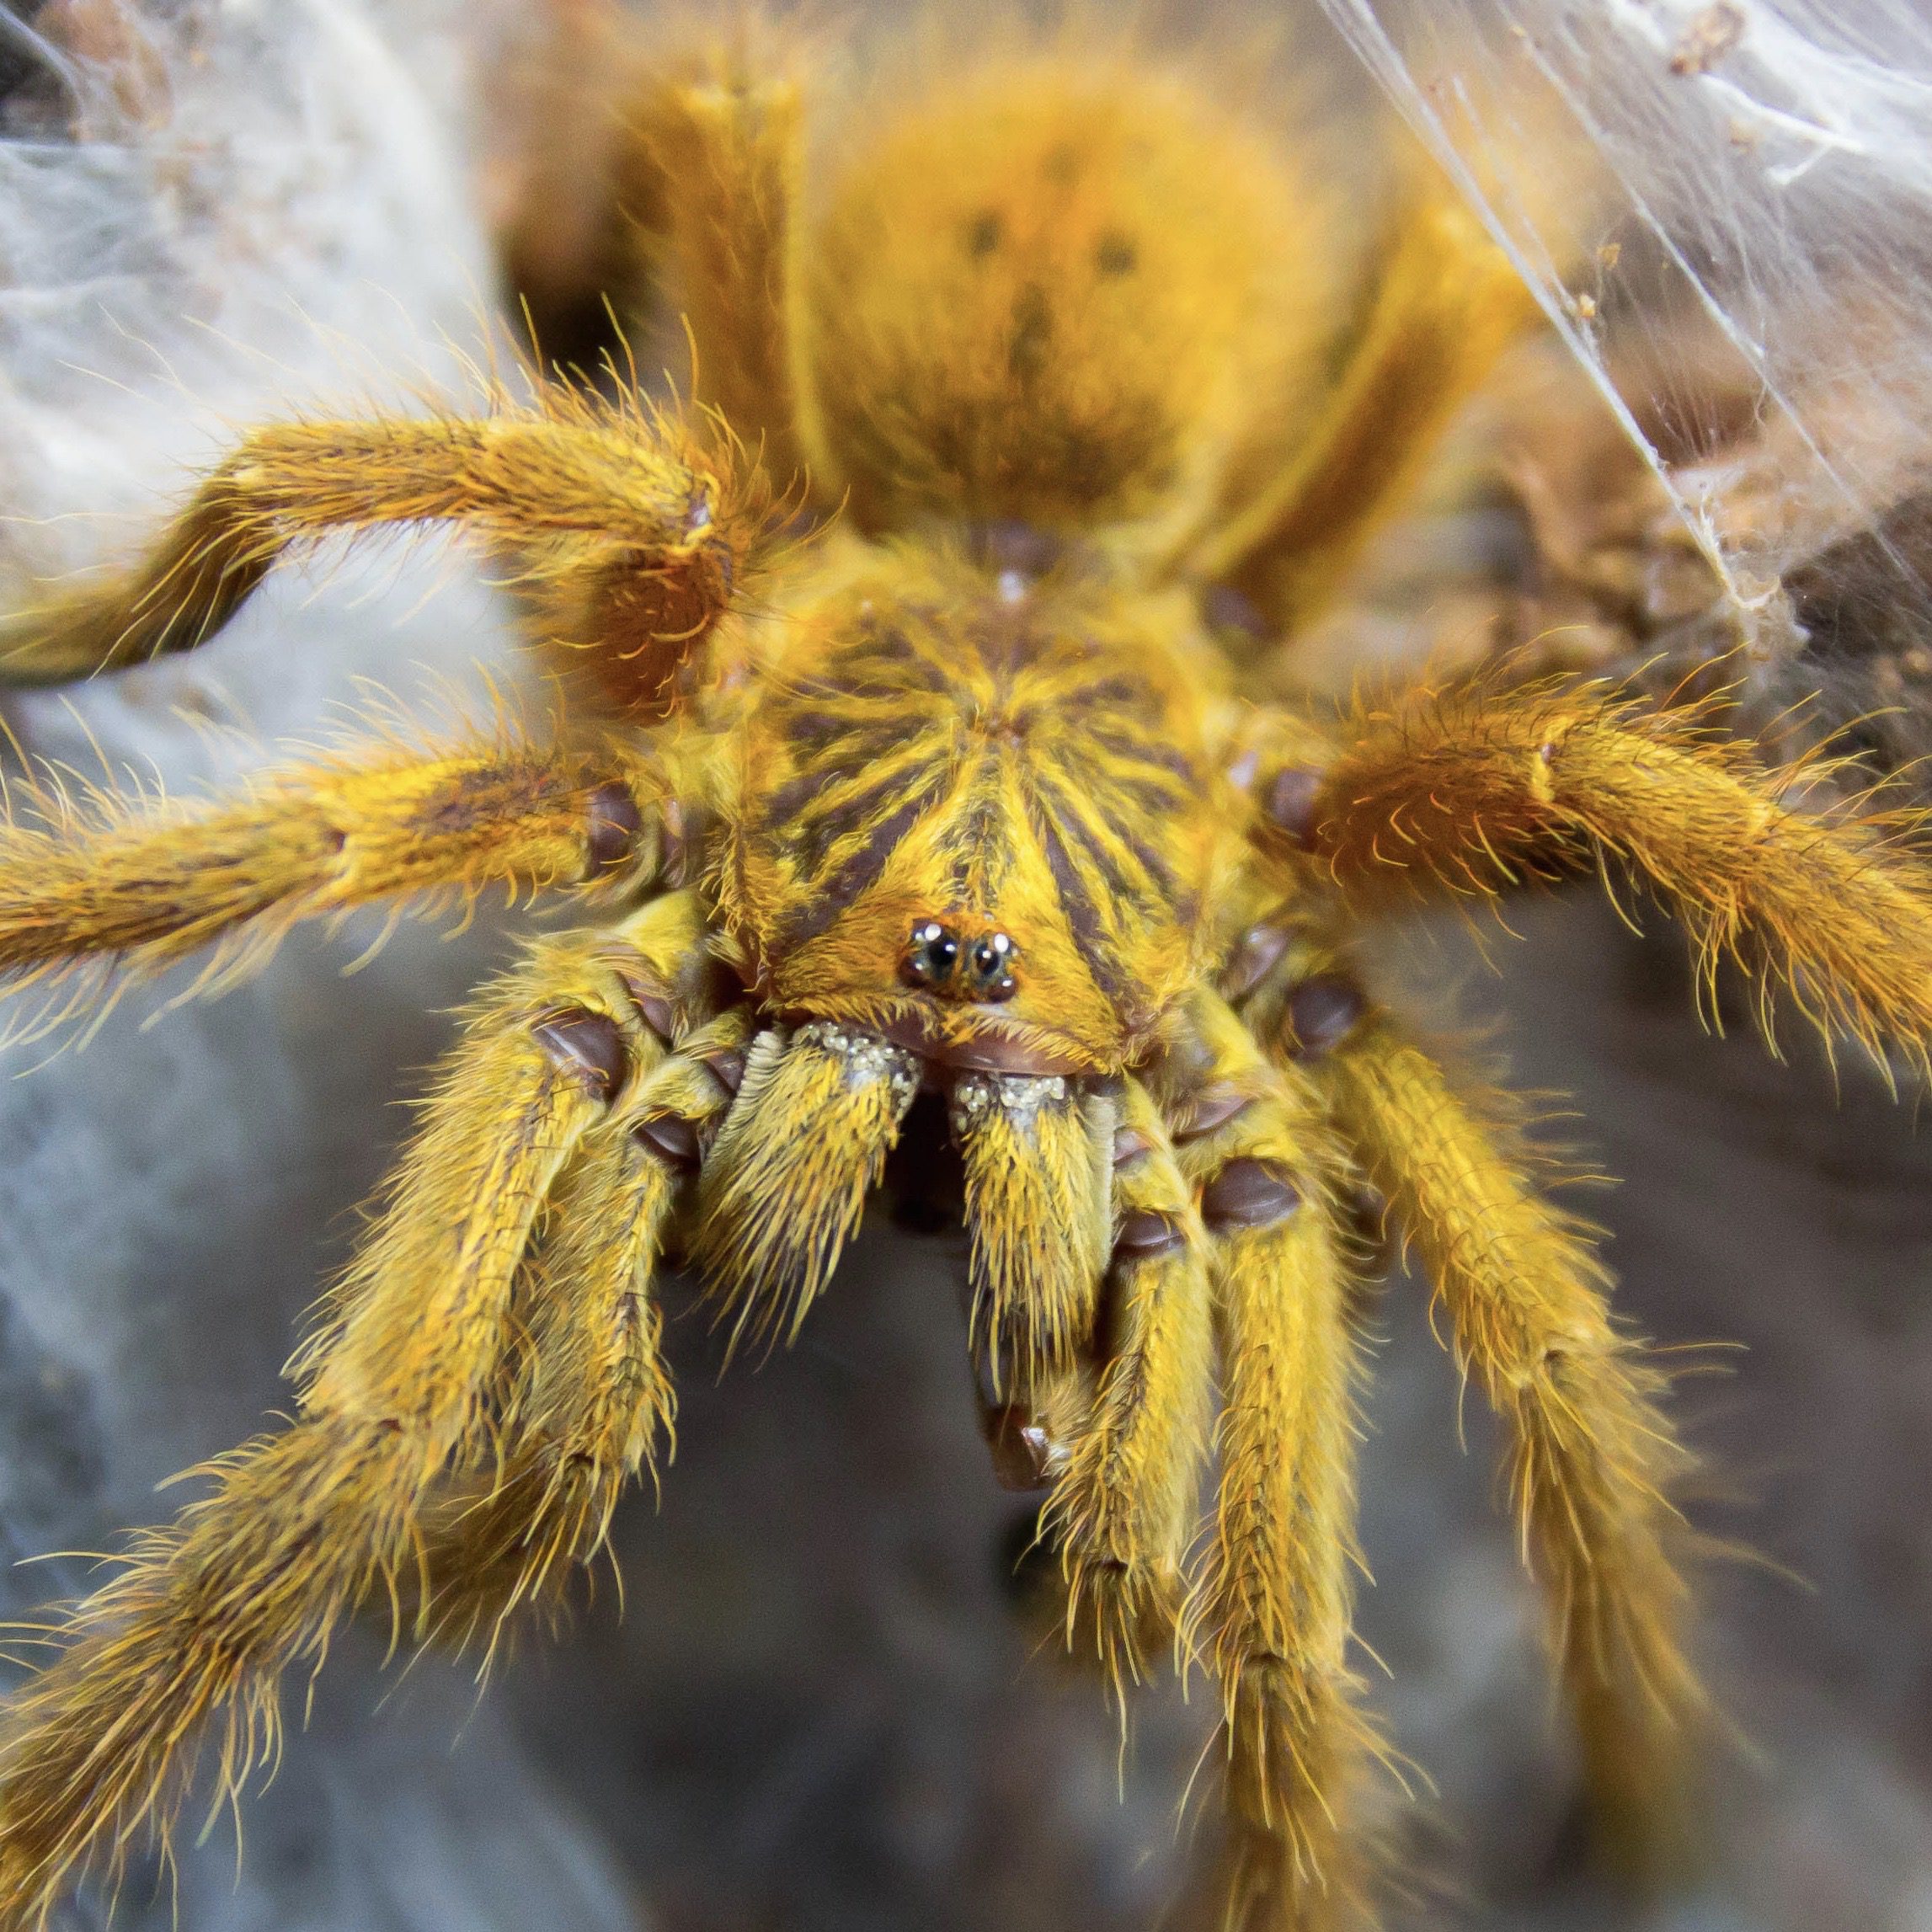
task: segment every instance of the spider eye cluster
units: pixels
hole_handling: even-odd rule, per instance
[[[901,956],[901,976],[908,984],[946,998],[976,1003],[998,1003],[1011,998],[1018,989],[1012,967],[1018,951],[1010,937],[1002,931],[986,932],[969,939],[938,921],[923,921],[915,926]]]

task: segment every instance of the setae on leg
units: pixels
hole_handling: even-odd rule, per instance
[[[758,535],[727,469],[657,418],[563,395],[546,414],[505,413],[478,419],[398,418],[275,425],[254,430],[209,477],[133,569],[0,621],[0,682],[57,683],[196,647],[220,630],[290,546],[329,532],[433,521],[463,524],[498,546],[528,546],[537,553],[526,568],[566,616],[592,617],[592,638],[632,657],[662,644],[677,655],[718,619]]]
[[[1458,895],[1492,899],[1522,884],[1593,870],[1624,869],[1655,894],[1698,943],[1707,974],[1730,955],[1755,976],[1768,1030],[1774,991],[1780,988],[1825,1033],[1844,1031],[1875,1049],[1893,1041],[1923,1070],[1932,1050],[1932,868],[1891,841],[1906,825],[1894,817],[1832,820],[1792,809],[1782,798],[1795,775],[1759,771],[1744,748],[1721,741],[1686,718],[1620,702],[1601,687],[1546,683],[1513,691],[1492,684],[1416,694],[1389,707],[1360,707],[1343,723],[1326,768],[1262,773],[1275,848],[1295,851],[1359,913],[1406,900]]]
[[[485,1400],[505,1349],[511,1288],[558,1170],[624,1085],[640,1027],[623,984],[598,958],[602,934],[547,942],[480,1000],[391,1187],[388,1203],[332,1298],[324,1325],[291,1365],[301,1390],[296,1422],[211,1464],[212,1492],[136,1542],[120,1574],[52,1627],[63,1653],[13,1697],[0,1720],[0,1924],[42,1924],[72,1876],[90,1868],[114,1876],[133,1836],[147,1825],[165,1837],[184,1799],[195,1746],[210,1721],[219,1735],[218,1804],[275,1751],[280,1673],[295,1662],[318,1668],[342,1618],[415,1565],[417,1504],[439,1475],[485,1452],[490,1430]]]
[[[1352,1618],[1355,1357],[1345,1309],[1346,1270],[1337,1233],[1318,1188],[1278,1177],[1307,1175],[1307,1149],[1275,1110],[1261,1107],[1207,1193],[1224,1364],[1220,1496],[1215,1534],[1199,1606],[1223,1693],[1228,1827],[1222,1881],[1227,1926],[1247,1932],[1309,1932],[1366,1919],[1365,1876],[1348,1819],[1380,1742],[1357,1702],[1361,1685],[1348,1659]],[[1227,1198],[1226,1212],[1215,1214],[1217,1185]]]
[[[425,752],[343,757],[263,777],[238,801],[135,808],[104,798],[96,811],[72,809],[61,796],[35,796],[45,823],[0,823],[0,971],[24,982],[47,979],[83,958],[104,956],[136,974],[160,971],[213,941],[223,944],[209,971],[216,978],[258,961],[293,924],[383,899],[451,889],[472,895],[491,883],[531,889],[634,881],[656,874],[666,846],[662,822],[676,815],[656,761],[614,739],[590,751],[543,750],[509,741]]]
[[[1169,1118],[1189,1129],[1180,1152],[1207,1230],[1222,1361],[1220,1503],[1209,1560],[1187,1614],[1202,1631],[1223,1695],[1227,1828],[1220,1887],[1225,1932],[1307,1932],[1371,1919],[1362,1850],[1348,1836],[1349,1815],[1374,1761],[1387,1754],[1358,1702],[1361,1685],[1348,1658],[1353,1611],[1355,1349],[1347,1312],[1348,1264],[1326,1193],[1336,1161],[1314,1099],[1292,1076],[1269,1067],[1236,1016],[1216,998],[1196,1000],[1194,1039],[1170,1070]]]
[[[1102,1319],[1093,1345],[1100,1366],[1092,1405],[1070,1438],[1043,1519],[1046,1539],[1059,1546],[1067,1588],[1066,1634],[1070,1648],[1098,1661],[1116,1697],[1147,1671],[1156,1647],[1171,1639],[1184,1600],[1186,1555],[1197,1526],[1198,1491],[1213,1391],[1214,1352],[1207,1242],[1194,1199],[1150,1094],[1131,1078],[1126,1082],[1114,1140],[1112,1258],[1102,1293]]]
[[[1410,490],[1452,419],[1539,313],[1519,275],[1457,193],[1433,175],[1414,183],[1376,275],[1374,299],[1346,355],[1338,383],[1315,424],[1299,426],[1275,472],[1206,536],[1187,563],[1191,574],[1222,582],[1243,595],[1274,637],[1290,634],[1317,616],[1343,588],[1349,567]]]
[[[654,1300],[654,1278],[677,1214],[688,1203],[696,1160],[684,1150],[708,1144],[733,1099],[732,1089],[713,1070],[745,1049],[751,1024],[746,1010],[735,1007],[691,1033],[675,1054],[647,1041],[630,1097],[586,1133],[576,1161],[558,1185],[552,1211],[557,1228],[532,1269],[523,1358],[504,1400],[501,1460],[426,1524],[427,1623],[437,1636],[461,1646],[483,1631],[491,1653],[520,1610],[557,1609],[568,1576],[600,1549],[621,1491],[649,1461],[659,1435],[670,1441],[675,1401],[658,1349],[663,1320]]]
[[[1609,1851],[1640,1876],[1656,1878],[1686,1849],[1689,1757],[1708,1721],[1707,1702],[1682,1646],[1690,1596],[1673,1559],[1689,1535],[1668,1494],[1689,1463],[1658,1406],[1666,1380],[1609,1320],[1607,1273],[1582,1230],[1546,1202],[1452,1089],[1435,1063],[1380,1016],[1368,1021],[1315,1069],[1341,1125],[1422,1263],[1449,1318],[1458,1364],[1481,1386],[1508,1433],[1509,1485],[1522,1527],[1524,1553],[1547,1595],[1551,1641],[1582,1740],[1588,1782]]]
[[[630,190],[627,228],[670,280],[694,344],[696,398],[719,413],[781,489],[804,479],[809,465],[801,444],[793,344],[798,326],[798,226],[803,195],[805,90],[775,47],[766,60],[721,45],[686,72],[646,69],[626,93],[618,175]]]

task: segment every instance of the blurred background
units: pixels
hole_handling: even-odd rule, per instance
[[[1144,1698],[1126,1753],[1094,1687],[1044,1645],[1014,1565],[1028,1524],[985,1465],[963,1353],[955,1245],[877,1217],[793,1352],[729,1374],[686,1290],[670,1289],[680,1445],[659,1503],[634,1498],[572,1632],[525,1646],[484,1694],[460,1663],[381,1668],[379,1636],[340,1647],[272,1788],[202,1841],[183,1851],[176,1893],[138,1871],[120,1921],[201,1931],[1125,1932],[1186,1924],[1194,1838],[1178,1807],[1211,1725],[1206,1691]],[[1476,1020],[1519,1086],[1574,1097],[1558,1132],[1621,1182],[1576,1200],[1609,1229],[1627,1320],[1692,1367],[1676,1405],[1710,1471],[1692,1505],[1700,1525],[1759,1554],[1708,1570],[1702,1651],[1736,1736],[1711,1770],[1710,1866],[1680,1897],[1633,1905],[1586,1865],[1575,1766],[1545,1684],[1532,1604],[1494,1488],[1492,1435],[1428,1331],[1426,1289],[1397,1277],[1375,1297],[1364,1460],[1363,1636],[1390,1671],[1375,1697],[1432,1785],[1400,1827],[1419,1892],[1397,1924],[1542,1932],[1901,1932],[1932,1926],[1932,1152],[1876,1067],[1700,1028],[1681,949],[1582,894],[1513,911],[1523,945],[1450,926],[1390,932],[1384,969],[1426,1011]],[[1359,595],[1281,680],[1330,681],[1358,664],[1562,634],[1587,662],[1678,670],[1740,633],[1753,652],[1740,727],[1769,730],[1796,691],[1826,686],[1839,718],[1885,710],[1873,755],[1910,775],[1920,595],[1923,258],[1913,252],[1924,187],[1924,25],[1895,8],[1375,8],[1337,3],[1327,17],[1231,11],[1202,30],[1245,50],[1243,107],[1333,144],[1337,125],[1406,140],[1374,84],[1486,202],[1571,340],[1514,370],[1465,427],[1411,521],[1364,564]],[[300,406],[457,394],[515,263],[526,287],[566,307],[597,154],[600,8],[579,0],[17,0],[0,11],[0,595],[125,550],[237,424]],[[276,1372],[317,1287],[341,1260],[464,990],[504,955],[509,929],[488,919],[456,940],[407,922],[365,962],[381,921],[295,938],[261,977],[211,1003],[139,989],[81,1046],[15,1046],[0,1091],[0,1547],[8,1615],[87,1586],[88,1551],[168,1508],[155,1484],[248,1434],[286,1396]],[[0,700],[19,745],[85,774],[196,790],[339,726],[379,688],[425,718],[478,703],[486,675],[517,685],[513,615],[458,550],[413,539],[288,569],[209,648],[86,689]],[[819,33],[828,59],[864,64],[864,19]]]

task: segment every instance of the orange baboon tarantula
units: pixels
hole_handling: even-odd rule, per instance
[[[1600,1799],[1633,1844],[1665,1827],[1702,1699],[1684,1655],[1660,1375],[1611,1323],[1593,1245],[1354,973],[1358,934],[1387,907],[1625,873],[1814,1020],[1924,1064],[1932,1035],[1932,881],[1872,823],[1806,817],[1737,750],[1596,686],[1490,679],[1323,715],[1243,704],[1203,611],[1234,594],[1279,638],[1301,626],[1529,312],[1510,273],[1444,189],[1414,190],[1337,349],[1316,270],[1329,215],[1291,163],[1172,77],[1086,50],[995,55],[910,97],[804,194],[802,90],[783,75],[660,76],[629,105],[653,248],[690,320],[707,408],[685,420],[578,389],[477,419],[288,423],[248,433],[131,572],[13,619],[2,640],[15,680],[68,678],[200,643],[291,547],[326,531],[437,520],[465,525],[513,560],[571,704],[559,739],[350,755],[288,771],[238,800],[0,829],[0,963],[29,980],[93,959],[146,970],[207,945],[259,949],[296,921],[382,898],[505,882],[581,893],[586,916],[480,995],[372,1226],[296,1364],[297,1417],[213,1465],[210,1488],[56,1625],[61,1653],[12,1700],[0,1737],[0,1926],[39,1925],[71,1881],[176,1814],[195,1742],[211,1721],[227,1790],[273,1747],[279,1681],[369,1597],[411,1603],[418,1634],[490,1632],[587,1560],[672,1412],[651,1284],[668,1249],[691,1253],[738,1331],[791,1335],[810,1313],[919,1095],[938,1095],[963,1166],[974,1310],[1001,1470],[1047,1492],[1070,1637],[1124,1686],[1179,1638],[1219,1683],[1226,1820],[1220,1923],[1284,1932],[1370,1912],[1348,1807],[1379,1747],[1351,1662],[1353,1203],[1370,1187],[1432,1274],[1456,1353],[1507,1426],[1515,1501]],[[1209,1452],[1219,1478],[1211,1537],[1191,1561]],[[812,536],[769,505],[802,489]]]

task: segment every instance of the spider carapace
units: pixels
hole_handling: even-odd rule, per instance
[[[1350,1655],[1355,1221],[1376,1198],[1432,1280],[1458,1360],[1501,1413],[1515,1500],[1602,1815],[1629,1854],[1669,1843],[1705,1706],[1686,1658],[1662,1378],[1612,1323],[1590,1234],[1544,1199],[1520,1151],[1358,977],[1363,933],[1392,905],[1500,896],[1572,875],[1627,876],[1807,1017],[1924,1070],[1932,1027],[1932,886],[1887,819],[1812,817],[1699,713],[1652,710],[1593,685],[1486,675],[1326,710],[1245,702],[1203,609],[1289,649],[1529,312],[1513,276],[1444,189],[1417,173],[1375,232],[1353,296],[1331,267],[1360,215],[1193,81],[1146,56],[1086,44],[987,54],[852,101],[734,55],[631,74],[620,144],[634,243],[696,342],[699,409],[655,409],[613,374],[475,415],[264,425],[248,434],[131,567],[11,618],[0,641],[17,681],[83,675],[200,643],[294,543],[384,524],[459,523],[503,558],[565,702],[558,732],[344,751],[200,806],[26,795],[0,838],[0,959],[22,980],[153,970],[205,949],[214,979],[251,963],[294,921],[375,900],[513,885],[577,895],[582,915],[480,995],[323,1321],[295,1358],[296,1419],[209,1465],[205,1492],[51,1628],[60,1654],[13,1696],[0,1737],[0,1925],[37,1925],[79,1871],[116,1869],[147,1823],[166,1829],[211,1721],[226,1792],[273,1749],[280,1677],[371,1598],[423,1638],[483,1636],[555,1598],[672,1419],[652,1282],[667,1251],[701,1266],[734,1330],[788,1335],[808,1316],[924,1087],[939,1094],[963,1172],[974,1312],[1000,1469],[1042,1489],[1071,1645],[1125,1689],[1169,1652],[1204,1663],[1220,1691],[1219,1923],[1257,1932],[1342,1923],[1373,1909],[1350,1806],[1380,1750]]]
[[[1214,758],[1204,693],[1205,649],[1191,680],[1177,602],[1083,581],[1070,557],[1032,576],[1046,547],[1035,534],[964,533],[962,549],[861,554],[831,595],[785,623],[800,657],[778,656],[731,732],[735,825],[723,848],[719,897],[745,939],[761,995],[781,1011],[862,1025],[940,1066],[1050,1075],[1115,1074],[1145,1056],[1159,1024],[1208,962],[1213,887],[1235,862],[1241,825],[1238,795]]]

